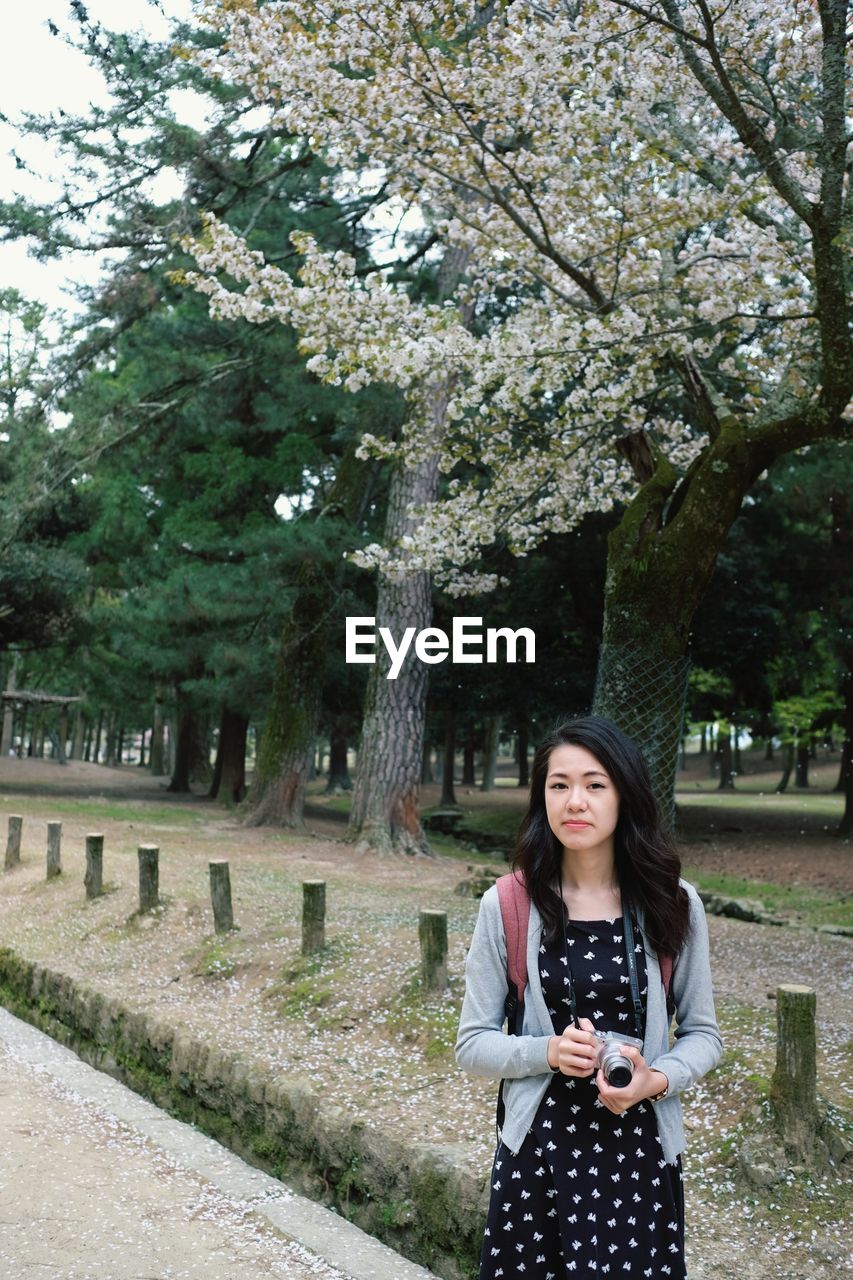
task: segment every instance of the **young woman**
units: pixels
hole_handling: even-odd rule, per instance
[[[530,803],[519,832],[512,871],[525,885],[530,904],[527,946],[528,983],[515,1035],[502,1033],[507,992],[507,945],[496,887],[484,894],[466,965],[466,988],[456,1050],[458,1064],[470,1073],[502,1079],[505,1113],[491,1180],[492,1187],[479,1279],[562,1280],[595,1277],[681,1280],[685,1278],[683,1197],[679,1154],[685,1146],[679,1095],[718,1062],[722,1047],[713,1004],[704,909],[694,889],[679,879],[680,860],[665,835],[645,764],[637,747],[608,719],[592,716],[563,724],[540,744],[532,766]],[[678,1025],[670,1048],[670,1020],[660,961],[671,957],[670,999]],[[601,1045],[604,1031],[639,1042]]]

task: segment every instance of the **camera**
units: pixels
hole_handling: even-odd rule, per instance
[[[620,1051],[619,1045],[631,1045],[642,1051],[643,1042],[638,1038],[611,1031],[602,1032],[594,1031],[593,1033],[600,1042],[595,1068],[601,1068],[608,1083],[615,1088],[623,1088],[630,1084],[634,1069],[634,1063]]]

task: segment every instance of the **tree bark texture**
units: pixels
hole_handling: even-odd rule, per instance
[[[62,824],[58,822],[48,822],[47,827],[47,864],[46,877],[49,881],[61,874],[61,842]]]
[[[154,910],[159,904],[159,847],[151,845],[140,845],[138,849],[139,895],[139,913],[144,914]]]
[[[347,835],[361,852],[428,854],[430,850],[417,816],[429,666],[408,655],[395,681],[387,679],[388,656],[385,652],[370,669],[357,774]],[[443,376],[424,389],[422,408],[425,418],[414,459],[398,460],[392,473],[383,543],[397,551],[416,526],[417,518],[410,515],[411,510],[428,506],[438,497],[440,480],[440,450],[446,429],[445,415],[452,388],[448,377]],[[392,574],[378,573],[376,627],[387,626],[398,637],[409,627],[415,627],[415,633],[429,627],[432,619],[432,585],[429,573],[415,568]],[[440,300],[450,299],[467,269],[471,253],[468,248],[448,248],[439,269],[438,293]],[[472,308],[462,306],[463,322],[469,323]]]
[[[221,711],[216,759],[209,798],[235,804],[242,802],[246,793],[245,756],[249,721],[247,717],[224,706]]]
[[[87,899],[95,899],[103,894],[103,861],[104,835],[97,833],[87,834],[85,843],[86,869],[84,877],[84,883]]]
[[[8,832],[4,867],[7,871],[19,865],[21,860],[21,846],[23,819],[22,815],[10,815],[8,819]]]
[[[780,986],[777,990],[777,1054],[775,1071],[771,1082],[770,1097],[779,1130],[787,1151],[798,1160],[807,1162],[813,1153],[818,1117],[816,1093],[816,1033],[815,1028],[816,994],[811,988],[794,984]]]
[[[214,930],[216,934],[226,933],[234,929],[232,899],[229,862],[221,860],[209,862],[209,871],[211,900],[214,919]]]
[[[408,658],[395,681],[385,678],[390,665],[387,654],[377,654],[377,662],[370,668],[359,758],[348,831],[359,852],[396,853],[429,853],[429,847],[417,817],[428,675],[428,665]],[[430,575],[415,570],[394,580],[380,574],[376,608],[376,625],[388,627],[398,637],[409,625],[419,630],[429,627],[433,610]],[[390,503],[400,518],[414,498],[413,491],[437,479],[437,460],[435,477],[426,475],[423,466],[415,473],[398,470],[392,482]]]
[[[611,717],[643,750],[664,817],[672,821],[679,740],[682,732],[689,666],[687,654],[692,620],[745,494],[768,462],[791,446],[784,434],[751,438],[744,425],[735,418],[726,418],[683,480],[665,458],[638,449],[629,455],[642,487],[609,537],[603,633],[593,705],[594,712]]]

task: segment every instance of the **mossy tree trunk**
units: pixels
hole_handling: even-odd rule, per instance
[[[593,709],[614,719],[643,748],[664,814],[671,819],[674,809],[674,789],[688,671],[688,650],[692,620],[743,500],[757,478],[777,457],[813,441],[843,437],[848,431],[841,414],[853,381],[853,360],[849,364],[846,394],[759,427],[750,427],[733,415],[720,416],[700,373],[687,359],[679,367],[699,420],[710,434],[707,446],[681,480],[666,458],[657,454],[643,432],[627,438],[622,449],[642,487],[609,537],[604,622]]]

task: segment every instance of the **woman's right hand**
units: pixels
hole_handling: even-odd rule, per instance
[[[593,1032],[593,1025],[587,1018],[581,1018],[577,1028],[572,1024],[566,1027],[562,1035],[552,1037],[548,1049],[548,1061],[550,1066],[568,1076],[579,1077],[589,1077],[593,1075],[600,1045]]]

